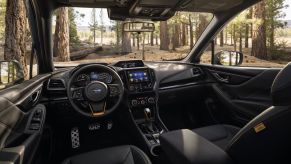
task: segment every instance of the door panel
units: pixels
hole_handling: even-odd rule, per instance
[[[233,116],[233,120],[238,121],[241,125],[246,123],[266,109],[272,105],[271,94],[270,96],[271,88],[274,79],[280,70],[281,69],[274,69],[270,68],[262,69],[264,68],[234,67],[210,66],[206,67],[210,73],[217,83],[213,84],[212,87],[216,94],[218,99],[227,107]]]
[[[30,80],[26,81],[21,84],[6,89],[0,92],[0,163],[31,164],[34,157],[34,154],[38,147],[38,143],[39,143],[45,118],[45,106],[41,104],[38,104],[38,98],[40,97],[43,83],[50,75],[43,75],[34,78]]]

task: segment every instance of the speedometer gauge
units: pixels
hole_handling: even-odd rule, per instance
[[[92,72],[91,71],[90,76],[91,81],[98,81],[103,82],[108,84],[112,82],[112,76],[108,73],[104,73],[106,72],[100,73]]]

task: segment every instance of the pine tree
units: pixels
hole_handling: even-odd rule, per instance
[[[6,8],[5,23],[6,24],[5,31],[5,35],[4,56],[4,60],[17,60],[23,67],[24,73],[24,77],[28,79],[28,71],[26,57],[26,41],[27,23],[25,6],[24,1],[20,0],[7,0],[6,4]]]
[[[66,7],[62,7],[57,10],[57,16],[55,32],[54,37],[54,55],[58,57],[58,61],[63,62],[70,61],[69,42],[69,27],[68,8]]]
[[[254,21],[253,26],[252,45],[252,50],[251,55],[257,57],[261,59],[267,59],[267,55],[266,38],[266,16],[265,5],[265,1],[262,1],[255,5],[253,9],[253,17]]]

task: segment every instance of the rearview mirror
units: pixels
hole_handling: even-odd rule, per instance
[[[11,86],[15,84],[20,83],[24,80],[24,75],[22,67],[19,62],[15,61],[0,61],[0,89],[2,89]]]
[[[229,66],[237,66],[242,64],[243,60],[243,54],[241,52],[233,51],[221,51],[216,54],[215,53],[214,60],[214,64]]]
[[[150,22],[125,22],[123,25],[123,31],[126,32],[154,32],[155,28],[155,27],[154,23]]]

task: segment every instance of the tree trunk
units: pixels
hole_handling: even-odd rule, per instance
[[[122,54],[127,54],[132,52],[131,41],[130,37],[130,33],[128,32],[124,32],[123,30],[122,35]]]
[[[220,47],[223,47],[224,45],[224,36],[223,29],[220,33]]]
[[[193,29],[193,25],[191,20],[191,16],[189,13],[189,29],[190,33],[189,31],[190,36],[189,34],[190,40],[190,49],[192,49],[194,45],[194,38]]]
[[[6,22],[5,33],[4,55],[4,60],[16,60],[23,66],[24,76],[26,80],[28,77],[28,71],[26,57],[26,34],[27,26],[26,13],[24,1],[20,0],[7,0],[6,7],[5,24]]]
[[[133,41],[132,46],[135,47],[136,45],[135,38],[135,34],[130,35],[132,36],[132,43]]]
[[[60,27],[56,27],[58,28],[58,33],[55,33],[54,46],[55,51],[57,58],[58,56],[58,61],[63,62],[70,61],[69,42],[69,33],[68,12],[68,8],[66,7],[62,7],[58,9],[57,13],[57,17],[58,19],[56,20],[57,24]]]
[[[253,19],[253,8],[252,6],[249,10],[249,14],[248,14],[250,19]],[[252,36],[253,34],[253,23],[250,23],[250,36],[251,34],[250,38],[254,37]]]
[[[224,32],[225,30],[224,34],[225,33],[224,41],[225,39],[224,44],[226,44],[227,46],[228,41],[228,37],[227,26],[226,25]]]
[[[242,52],[242,29],[240,29],[239,34],[239,52]]]
[[[265,2],[263,1],[254,6],[253,14],[253,18],[257,20],[256,23],[253,24],[253,28],[252,45],[252,50],[251,55],[257,57],[261,59],[267,59],[267,53],[266,40],[266,36],[265,17]]]
[[[230,45],[233,45],[233,28],[231,26],[230,35]]]
[[[161,21],[160,24],[160,50],[169,50],[169,41],[168,32],[168,28],[167,21]]]
[[[202,14],[199,14],[199,22],[198,27],[196,31],[196,42],[198,40],[201,35],[204,31],[208,24],[206,17]]]
[[[182,46],[185,46],[186,44],[186,26],[183,22],[182,27],[182,31],[181,42]]]
[[[249,38],[249,26],[247,23],[245,26],[245,48],[248,48],[249,46],[248,42]]]
[[[269,39],[270,49],[273,50],[274,50],[275,44],[275,40],[274,42],[275,38],[274,40],[275,30],[274,32],[275,28],[275,23],[272,17],[270,21],[270,26]]]
[[[180,25],[177,23],[175,23],[175,33],[174,34],[175,38],[174,42],[175,40],[174,45],[175,43],[175,48],[179,47],[180,45],[180,39],[181,41],[180,37],[180,33],[181,29],[180,31]]]
[[[150,37],[150,45],[153,46],[154,46],[154,34],[155,33],[151,32]]]
[[[233,41],[234,45],[233,43],[234,47],[234,51],[237,51],[237,41],[236,30],[236,26],[237,25],[233,24]]]
[[[138,34],[136,35],[137,41],[137,50],[141,49],[140,48],[140,34]]]

